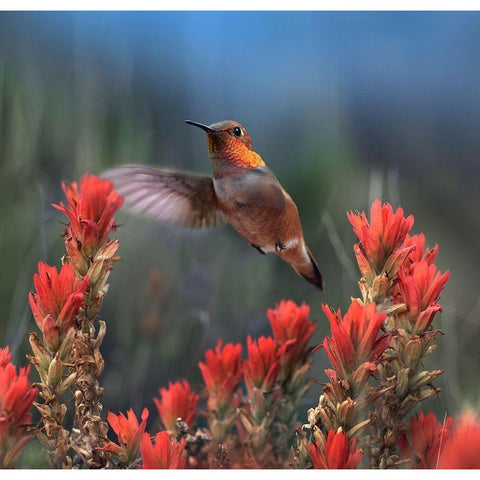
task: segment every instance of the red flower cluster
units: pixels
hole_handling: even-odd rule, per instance
[[[471,413],[466,413],[461,416],[459,420],[453,422],[453,427],[451,431],[450,436],[440,456],[438,468],[445,469],[480,469],[480,421],[476,416]]]
[[[211,349],[206,352],[206,363],[199,362],[199,366],[206,386],[206,393],[208,405],[208,409],[212,411],[223,412],[229,408],[234,394],[242,378],[241,344],[237,344],[227,343],[222,350],[222,342],[220,339],[215,349]]]
[[[376,363],[388,345],[389,339],[387,335],[379,333],[387,314],[377,312],[375,302],[365,306],[354,299],[347,312],[342,318],[340,310],[336,312],[331,311],[327,305],[321,305],[330,323],[332,336],[324,339],[323,346],[336,373],[341,379],[348,380],[353,392],[359,392],[365,384],[369,376],[377,371]]]
[[[112,442],[108,442],[100,449],[108,453],[115,455],[122,464],[127,465],[136,460],[142,439],[145,431],[146,423],[149,413],[145,407],[141,415],[141,421],[140,425],[132,409],[127,412],[127,418],[122,412],[118,415],[111,412],[108,413],[107,418],[108,422],[118,437],[119,445]]]
[[[348,218],[360,243],[355,245],[354,249],[361,272],[364,277],[370,284],[376,275],[386,271],[389,278],[393,277],[412,247],[402,246],[405,239],[414,222],[413,215],[405,218],[403,208],[398,208],[394,214],[391,204],[386,203],[382,205],[381,201],[377,199],[372,205],[370,215],[370,223],[367,219],[365,213],[347,212]]]
[[[160,399],[154,398],[154,401],[165,428],[172,433],[177,431],[176,423],[177,419],[180,418],[191,428],[195,417],[196,409],[199,399],[199,395],[191,391],[190,384],[186,381],[178,382],[173,383],[169,382],[168,389],[164,388],[159,388]]]
[[[75,325],[75,317],[78,311],[84,304],[85,293],[89,285],[89,278],[87,277],[80,281],[76,277],[73,268],[68,264],[64,264],[59,273],[56,268],[39,262],[38,267],[39,273],[33,276],[36,293],[29,292],[29,301],[36,323],[44,335],[45,343],[51,351],[55,352],[69,329]]]
[[[356,469],[363,457],[360,450],[356,449],[356,438],[349,439],[345,432],[341,430],[336,432],[332,428],[328,433],[326,439],[323,436],[323,444],[318,444],[310,443],[307,450],[311,459],[315,469]]]
[[[52,205],[57,209],[65,213],[70,221],[66,231],[66,247],[70,258],[75,267],[84,276],[88,269],[87,259],[93,256],[99,247],[105,243],[112,228],[116,228],[113,213],[123,205],[123,198],[114,190],[113,183],[107,180],[101,179],[93,175],[86,174],[81,178],[79,188],[76,182],[70,184],[62,183],[62,187],[67,198],[68,208],[61,201],[59,205]]]
[[[439,460],[448,438],[451,421],[451,417],[447,418],[444,424],[438,423],[433,413],[430,413],[425,416],[421,411],[417,416],[410,419],[410,432],[409,436],[405,433],[400,436],[398,440],[398,445],[404,459],[410,459],[410,468],[433,469],[438,468]]]
[[[168,432],[160,432],[156,434],[155,444],[152,444],[150,436],[147,434],[144,435],[141,445],[141,451],[144,469],[185,469],[186,459],[183,454],[185,446],[185,440],[183,439],[179,442],[171,441]]]
[[[276,308],[267,310],[267,316],[270,322],[274,337],[279,345],[287,345],[285,352],[281,358],[281,364],[290,369],[294,368],[299,361],[303,362],[307,354],[307,345],[316,328],[315,324],[309,321],[310,307],[304,304],[298,306],[291,300],[286,301],[282,300]]]
[[[248,355],[248,359],[244,365],[244,378],[247,389],[250,395],[254,395],[254,390],[256,389],[262,392],[267,392],[273,389],[280,369],[280,352],[274,339],[270,337],[261,336],[257,341],[253,340],[249,335],[247,339]]]
[[[32,387],[28,379],[30,368],[20,368],[17,373],[15,366],[9,362],[11,357],[8,347],[0,350],[0,467],[7,468],[13,466],[16,460],[21,453],[26,443],[31,437],[25,434],[24,429],[31,421],[31,416],[29,411],[38,393],[37,389]]]
[[[408,269],[401,269],[399,273],[398,292],[400,293],[395,296],[395,302],[400,303],[405,303],[408,307],[408,311],[401,315],[402,319],[407,321],[401,323],[405,326],[410,324],[412,328],[412,333],[418,335],[426,331],[430,326],[436,313],[443,310],[437,302],[441,292],[449,278],[449,270],[443,274],[437,271],[437,267],[432,263],[429,264],[427,260],[423,259],[419,261],[411,264]]]

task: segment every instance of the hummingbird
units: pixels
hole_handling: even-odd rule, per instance
[[[136,213],[153,217],[159,220],[190,228],[204,228],[228,223],[261,254],[273,253],[285,261],[301,276],[320,290],[324,290],[324,282],[316,261],[305,241],[297,206],[258,153],[254,151],[250,137],[246,130],[240,123],[227,120],[208,125],[186,120],[187,124],[197,127],[206,132],[213,177],[185,172],[140,165],[126,165],[106,171],[102,176],[112,181],[116,190],[124,197],[127,208]]]

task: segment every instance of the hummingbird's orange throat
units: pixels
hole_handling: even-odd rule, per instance
[[[257,168],[265,165],[260,155],[252,150],[248,149],[242,142],[227,137],[227,138],[221,140],[218,138],[212,138],[212,136],[208,135],[208,142],[209,152],[213,162],[226,163],[243,168]]]

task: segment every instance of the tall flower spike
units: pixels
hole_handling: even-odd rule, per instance
[[[239,384],[242,377],[241,344],[226,343],[222,350],[222,341],[219,340],[217,346],[213,349],[208,350],[205,355],[206,359],[205,363],[201,362],[198,365],[201,371],[206,387],[206,393],[209,410],[220,412],[225,411],[230,405],[233,395]]]
[[[128,465],[136,460],[145,430],[147,419],[149,415],[148,409],[144,408],[141,415],[141,423],[139,423],[132,409],[128,411],[126,417],[122,412],[118,415],[111,412],[108,413],[107,418],[108,422],[118,437],[119,445],[112,442],[106,443],[100,450],[115,455],[123,465]]]
[[[326,441],[322,434],[321,440],[324,441],[318,444],[310,443],[308,449],[308,453],[315,469],[356,469],[363,457],[360,451],[356,449],[356,439],[353,438],[349,440],[345,432],[341,430],[336,432],[332,429],[327,433]]]
[[[306,355],[306,348],[316,328],[315,324],[309,321],[310,308],[304,304],[298,306],[291,300],[286,301],[282,300],[276,308],[267,310],[267,316],[270,322],[274,337],[278,344],[285,345],[288,341],[290,343],[281,359],[281,363],[292,369],[299,360],[303,360]]]
[[[25,434],[25,428],[31,421],[31,416],[29,411],[38,393],[37,389],[32,387],[28,379],[30,368],[20,368],[17,373],[15,366],[9,362],[9,355],[8,348],[2,349],[3,357],[2,361],[4,365],[0,365],[0,467],[9,468],[13,466],[21,453],[26,443],[32,437]]]
[[[400,436],[398,440],[398,444],[403,458],[410,460],[409,468],[430,469],[434,469],[438,468],[439,459],[448,439],[451,417],[447,418],[444,424],[438,423],[433,413],[429,412],[426,416],[422,411],[418,415],[410,419],[410,431],[409,436],[405,433]]]
[[[167,432],[160,432],[156,434],[155,444],[152,444],[150,435],[144,434],[141,446],[141,451],[144,469],[185,469],[186,459],[184,455],[185,441],[182,437],[181,442],[171,441],[170,436]]]
[[[59,273],[55,267],[39,262],[38,267],[38,273],[33,277],[36,293],[29,293],[29,301],[35,321],[44,335],[47,346],[54,352],[69,329],[75,325],[75,317],[78,311],[84,304],[85,293],[89,285],[89,277],[78,280],[71,265],[64,264]]]
[[[471,413],[464,413],[458,420],[454,420],[450,435],[443,451],[440,456],[439,468],[444,469],[480,469],[480,419]]]
[[[191,391],[190,384],[186,381],[181,382],[177,382],[173,383],[169,382],[168,389],[164,388],[159,388],[160,399],[154,398],[154,401],[165,428],[172,433],[177,431],[176,422],[179,417],[190,427],[192,427],[195,416],[197,406],[199,399],[199,395]]]

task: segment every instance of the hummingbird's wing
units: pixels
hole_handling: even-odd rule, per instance
[[[117,192],[124,197],[126,208],[135,213],[152,217],[156,219],[191,228],[204,228],[227,223],[219,208],[211,177],[146,166],[134,165],[126,165],[103,172],[102,177],[112,181]]]

